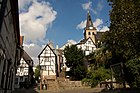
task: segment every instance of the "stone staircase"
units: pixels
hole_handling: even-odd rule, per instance
[[[57,82],[60,90],[74,89],[84,88],[83,87],[81,83],[81,81],[70,81],[70,80],[65,78],[65,73],[63,70],[59,75],[58,79],[57,77]]]
[[[57,77],[57,83],[59,87],[60,90],[63,90],[64,88],[63,84],[60,83],[63,82],[64,83],[66,79],[65,78],[65,72],[63,70],[60,74],[59,72],[59,77]]]
[[[47,90],[51,90],[54,91],[59,90],[59,88],[58,84],[56,80],[47,80]]]
[[[86,86],[82,86],[82,85],[81,81],[69,81],[69,79],[66,79],[65,76],[65,72],[61,71],[63,72],[59,73],[59,77],[58,77],[55,79],[47,79],[47,90],[51,91],[55,91],[68,90],[75,89],[79,89],[88,88]]]

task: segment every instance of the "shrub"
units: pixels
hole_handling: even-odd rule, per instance
[[[87,77],[82,80],[83,85],[84,84],[88,84],[92,87],[96,87],[101,81],[105,81],[106,79],[110,79],[111,77],[110,70],[106,69],[105,69],[101,67],[102,68],[97,68],[99,69],[92,71],[90,71],[87,73]]]
[[[126,78],[125,78],[128,83],[130,86],[130,87],[134,88],[135,87],[140,87],[140,59],[133,59],[131,60],[130,60],[125,63],[126,69],[125,68],[126,72],[125,70],[125,76]],[[130,78],[127,78],[128,76]]]

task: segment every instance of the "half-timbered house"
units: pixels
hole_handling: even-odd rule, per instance
[[[61,55],[61,52],[56,49],[53,48],[52,45],[47,44],[40,54],[39,53],[38,59],[39,57],[40,72],[41,83],[45,83],[46,85],[47,81],[51,80],[55,81],[59,75],[59,74],[61,71],[61,64],[63,59]]]
[[[29,55],[24,51],[21,59],[20,62],[19,66],[18,66],[15,80],[15,88],[26,87],[27,87],[32,84],[33,76],[33,61]]]
[[[91,38],[89,37],[88,39],[84,39],[82,40],[77,44],[76,44],[78,48],[80,48],[84,51],[85,55],[88,55],[96,50],[96,48],[95,44]]]

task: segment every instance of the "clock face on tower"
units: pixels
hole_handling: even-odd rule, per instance
[[[92,25],[91,27],[90,25],[89,29],[93,29]]]

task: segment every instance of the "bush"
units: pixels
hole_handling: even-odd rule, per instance
[[[85,78],[83,79],[82,80],[82,85],[87,86],[91,86],[91,79]]]
[[[134,59],[127,61],[125,64],[126,67],[125,72],[125,76],[126,78],[125,78],[128,83],[130,86],[130,87],[135,88],[136,87],[140,87],[140,59]],[[130,78],[127,78],[128,76]]]
[[[101,81],[105,81],[106,79],[110,79],[111,77],[110,70],[106,69],[105,69],[101,67],[102,68],[97,68],[99,69],[92,71],[90,71],[87,73],[87,77],[82,80],[83,85],[84,84],[88,84],[92,87],[96,87]]]

